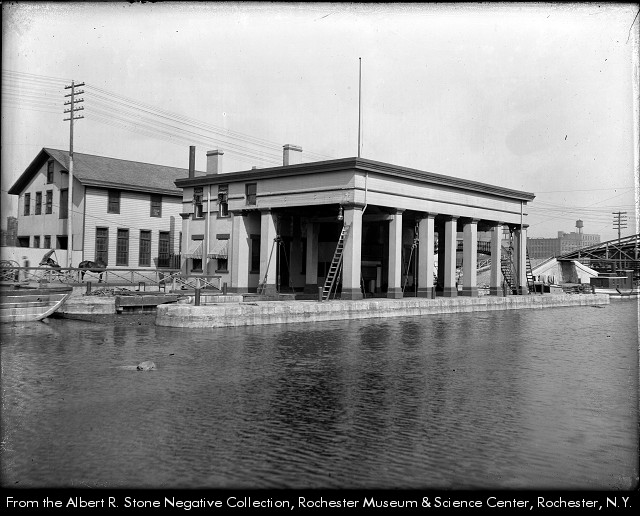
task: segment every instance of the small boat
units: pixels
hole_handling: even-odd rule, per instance
[[[71,295],[74,288],[70,286],[51,287],[47,288],[26,286],[18,284],[12,284],[7,288],[4,284],[0,290],[0,323],[22,322],[43,320],[59,310]]]

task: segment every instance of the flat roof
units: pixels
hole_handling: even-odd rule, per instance
[[[180,188],[237,182],[251,181],[263,179],[318,174],[343,171],[368,172],[440,186],[473,192],[495,195],[523,201],[532,201],[536,195],[532,193],[510,189],[488,184],[385,163],[363,158],[350,157],[333,160],[248,170],[235,172],[215,174],[208,174],[191,178],[182,178],[175,181],[176,186]]]

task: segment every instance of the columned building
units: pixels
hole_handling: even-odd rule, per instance
[[[191,148],[189,176],[174,182],[183,191],[182,230],[184,255],[183,270],[185,274],[220,275],[231,292],[293,293],[298,292],[317,293],[324,283],[339,242],[342,255],[341,298],[355,300],[369,294],[397,298],[410,296],[433,297],[477,296],[476,270],[479,232],[490,232],[492,260],[490,294],[502,296],[501,244],[503,229],[508,228],[514,236],[515,248],[512,256],[518,293],[526,293],[526,205],[534,199],[533,194],[360,158],[348,158],[300,164],[301,148],[285,144],[283,166],[227,173],[222,173],[222,151],[208,151],[207,175],[195,177],[193,168],[195,148]],[[461,282],[458,282],[456,258],[459,240],[463,241]]]

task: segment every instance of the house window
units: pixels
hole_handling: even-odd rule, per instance
[[[218,217],[229,217],[228,208],[228,185],[218,185]]]
[[[228,271],[229,234],[218,234],[215,246],[213,255],[208,255],[214,257],[217,261],[216,273],[227,273]]]
[[[246,204],[249,205],[256,205],[256,200],[257,184],[255,183],[250,183],[246,184]]]
[[[60,190],[59,213],[59,219],[68,219],[68,188]]]
[[[162,195],[158,195],[152,194],[151,197],[151,206],[150,217],[161,217],[162,199]]]
[[[30,215],[30,205],[31,197],[30,193],[25,193],[24,200],[24,215],[26,216]]]
[[[113,213],[120,214],[120,191],[116,190],[108,190],[108,206],[107,213]]]
[[[51,236],[49,235],[45,235],[44,238],[44,248],[51,248]]]
[[[50,160],[47,164],[47,183],[51,185],[54,181],[54,162]]]
[[[203,218],[204,214],[203,213],[203,190],[200,186],[194,189],[194,195],[193,199],[194,207],[194,218]]]
[[[40,192],[36,192],[35,201],[35,207],[34,214],[39,216],[42,212],[42,193]]]
[[[158,267],[170,267],[170,232],[161,231],[159,232],[158,255]]]
[[[95,255],[96,261],[103,262],[106,266],[108,263],[109,232],[109,228],[99,227],[96,230],[96,236]]]
[[[117,232],[116,255],[116,266],[128,266],[129,240],[129,229],[118,229]]]
[[[48,190],[46,193],[46,204],[45,213],[48,214],[52,214],[53,190]]]
[[[228,271],[228,258],[218,258],[217,261],[217,267],[216,272],[221,273],[227,273]]]
[[[68,241],[68,237],[65,235],[57,235],[56,239],[57,243],[56,248],[59,249],[63,250],[67,250]]]
[[[253,235],[250,237],[251,245],[251,249],[250,273],[260,273],[260,235]]]
[[[34,236],[34,248],[40,248],[40,236]]]
[[[30,237],[28,236],[19,236],[18,238],[17,236],[18,246],[19,247],[29,247]]]
[[[140,230],[139,255],[139,266],[151,266],[151,231],[145,230]]]

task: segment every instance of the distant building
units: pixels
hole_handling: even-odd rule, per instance
[[[546,258],[560,256],[566,253],[573,251],[600,243],[600,235],[594,234],[585,234],[582,232],[583,222],[579,219],[576,223],[577,232],[567,233],[559,230],[557,238],[528,238],[528,250],[530,258]]]
[[[18,246],[17,242],[18,220],[16,217],[10,216],[7,219],[7,229],[5,230],[3,229],[0,234],[0,246]]]

